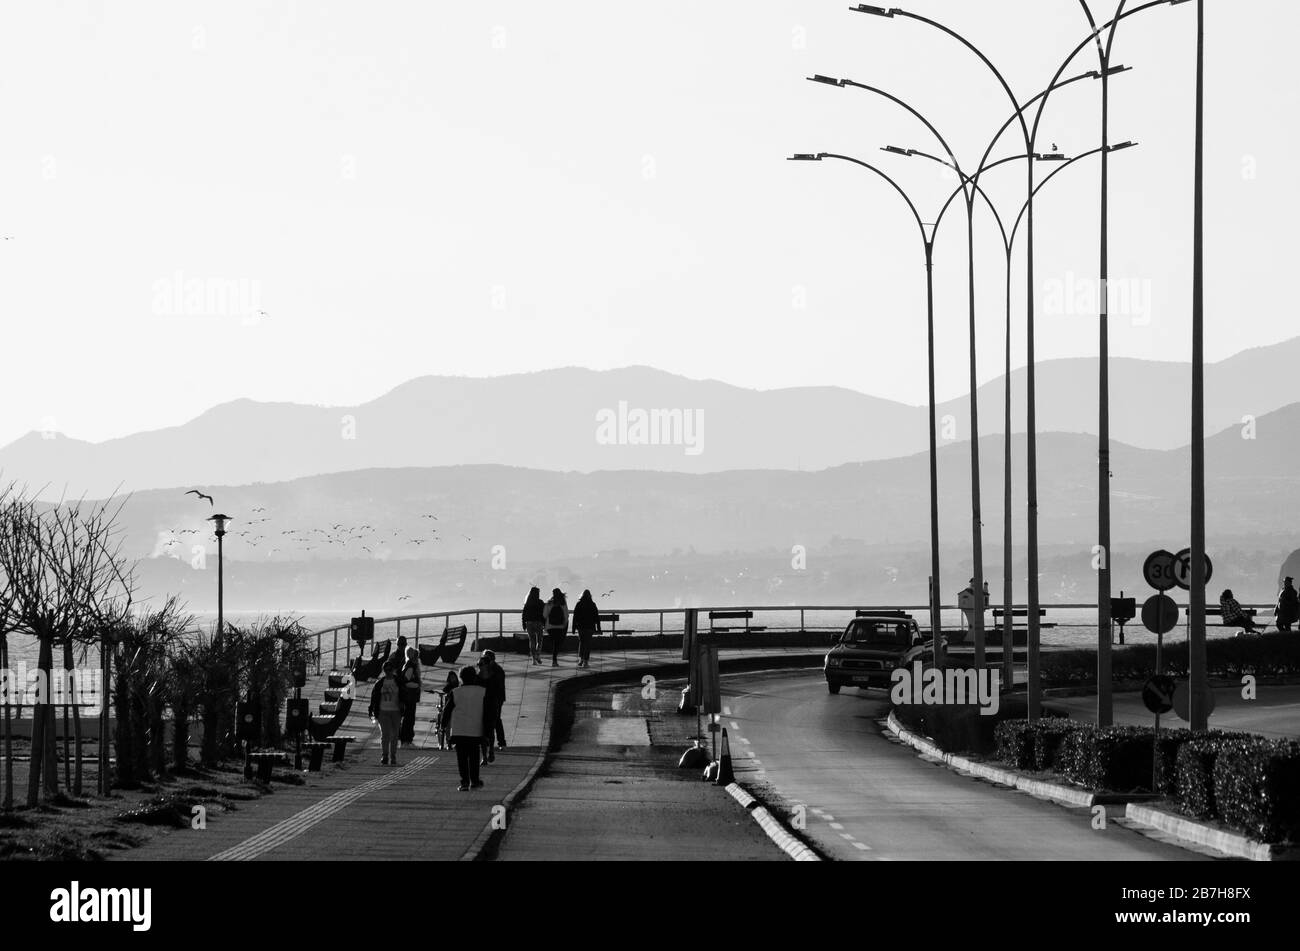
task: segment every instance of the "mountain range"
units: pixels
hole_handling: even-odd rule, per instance
[[[174,486],[250,485],[331,473],[406,467],[503,466],[555,472],[654,471],[703,474],[745,470],[818,471],[852,463],[904,458],[927,447],[926,410],[835,386],[758,391],[709,380],[694,380],[641,366],[607,371],[570,368],[489,378],[429,377],[414,379],[362,405],[330,407],[239,400],[217,406],[182,425],[91,443],[52,433],[31,432],[0,450],[0,473],[53,494],[96,496]],[[1187,442],[1190,371],[1186,364],[1114,358],[1111,364],[1112,435],[1116,442],[1141,449],[1169,451]],[[1206,432],[1238,428],[1296,402],[1300,338],[1242,353],[1206,367]],[[1096,433],[1096,359],[1045,360],[1038,368],[1039,433]],[[969,439],[968,397],[939,405],[941,440],[948,446]],[[1000,377],[977,390],[984,433],[1002,430],[1004,381]],[[1025,372],[1013,372],[1013,432],[1023,432]],[[1293,446],[1262,430],[1258,439],[1285,455]]]

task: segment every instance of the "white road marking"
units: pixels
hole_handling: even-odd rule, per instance
[[[829,822],[830,828],[837,830],[841,830],[845,827],[843,825],[837,822]]]
[[[736,721],[732,720],[729,725],[731,730],[738,731],[740,728]]]
[[[841,837],[847,840],[853,841],[855,837],[850,834],[841,832],[843,833],[840,833]]]
[[[853,845],[860,850],[865,851],[871,851],[871,847],[864,843],[855,841]]]

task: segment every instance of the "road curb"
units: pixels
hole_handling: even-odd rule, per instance
[[[821,861],[820,857],[811,849],[787,830],[765,807],[735,782],[725,786],[727,792],[744,808],[748,811],[775,845],[796,861]]]
[[[1145,805],[1131,803],[1126,806],[1126,819],[1155,829],[1184,843],[1211,848],[1234,857],[1255,861],[1294,861],[1300,857],[1300,853],[1277,846],[1258,842],[1243,835],[1212,827],[1196,821]]]
[[[887,721],[888,729],[902,742],[943,762],[948,768],[967,773],[1069,807],[1091,808],[1096,805],[1125,805],[1125,818],[1168,835],[1179,845],[1210,848],[1229,856],[1255,861],[1300,860],[1300,852],[1258,842],[1239,834],[1216,828],[1170,813],[1140,802],[1121,802],[1115,793],[1091,793],[1042,780],[1031,779],[1018,772],[972,761],[964,757],[944,752],[929,740],[912,733],[902,726],[892,711]]]
[[[1017,772],[976,762],[961,756],[945,752],[934,743],[909,731],[898,722],[895,713],[891,711],[887,721],[888,729],[902,742],[941,761],[947,768],[966,773],[1072,808],[1089,808],[1098,803],[1102,796],[1082,790],[1073,789],[1042,780],[1030,779]]]
[[[679,675],[688,672],[688,665],[684,660],[569,676],[549,684],[545,718],[539,752],[521,780],[499,803],[505,807],[505,828],[498,828],[501,817],[495,816],[487,821],[484,827],[461,857],[460,861],[479,861],[490,846],[507,831],[511,813],[526,796],[550,756],[554,710],[564,693],[608,683],[637,682],[645,675],[664,677]],[[821,666],[825,654],[796,654],[724,659],[719,660],[720,673],[744,672],[758,670]],[[764,810],[771,822],[779,824]]]

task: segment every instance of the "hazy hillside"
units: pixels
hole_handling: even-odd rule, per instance
[[[33,432],[0,451],[0,473],[58,493],[104,495],[119,487],[129,491],[166,486],[246,484],[373,468],[503,465],[564,472],[630,470],[705,473],[761,469],[817,471],[853,462],[898,458],[924,450],[928,440],[925,410],[834,387],[757,391],[635,367],[605,372],[569,369],[484,379],[428,377],[406,383],[359,407],[319,407],[239,401],[218,406],[184,425],[94,444]],[[1120,359],[1113,362],[1112,436],[1120,443],[1165,450],[1186,443],[1187,366]],[[1207,427],[1211,433],[1295,402],[1294,368],[1300,364],[1300,338],[1272,347],[1250,351],[1207,368]],[[1096,432],[1096,362],[1090,359],[1045,362],[1039,369],[1039,432]],[[982,419],[988,430],[1000,429],[1003,410],[1001,381],[980,389]],[[969,438],[967,400],[942,404],[938,415],[952,418],[947,443]],[[1023,370],[1013,376],[1015,417],[1023,417]],[[648,414],[640,431],[637,413],[674,412],[657,423]]]

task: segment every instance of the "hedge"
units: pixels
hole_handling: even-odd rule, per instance
[[[1261,635],[1207,640],[1207,669],[1210,676],[1238,680],[1245,674],[1260,676],[1300,675],[1300,635],[1275,632]],[[1096,652],[1094,648],[1045,652],[1042,656],[1042,682],[1045,686],[1062,687],[1096,684]],[[1117,682],[1144,682],[1155,673],[1155,644],[1132,644],[1112,650],[1112,679]],[[1162,672],[1179,680],[1188,677],[1186,641],[1176,641],[1165,646],[1162,657]]]
[[[1258,740],[1225,745],[1220,751],[1213,766],[1214,803],[1223,822],[1260,841],[1272,843],[1290,840],[1300,841],[1300,742],[1280,740]]]

